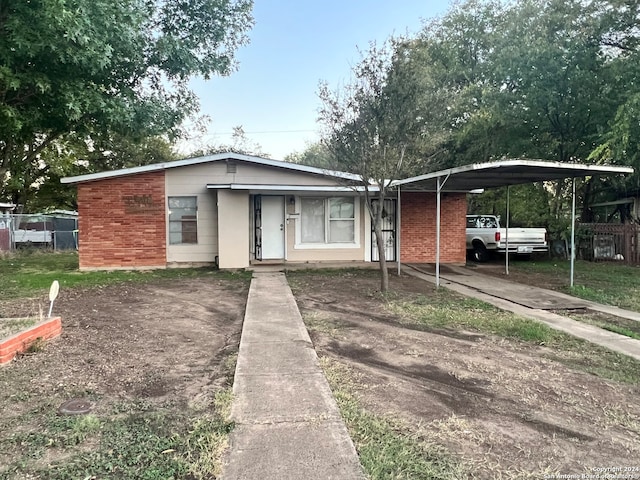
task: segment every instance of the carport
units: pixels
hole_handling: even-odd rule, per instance
[[[488,188],[507,187],[507,218],[505,227],[509,229],[509,186],[538,182],[572,179],[571,255],[570,286],[574,286],[575,240],[575,212],[576,208],[575,189],[575,179],[584,177],[629,174],[635,171],[630,167],[599,165],[590,165],[523,159],[506,159],[500,161],[468,165],[444,170],[392,182],[391,186],[397,187],[398,202],[400,202],[400,191],[429,192],[437,192],[436,215],[436,287],[440,286],[441,196],[442,192],[469,192]],[[398,274],[402,263],[400,246],[401,239],[398,234],[397,244]],[[505,271],[509,274],[509,254],[505,253]],[[508,233],[506,240],[508,253]]]

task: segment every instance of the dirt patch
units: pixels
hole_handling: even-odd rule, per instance
[[[46,345],[41,351],[23,356],[0,370],[0,435],[5,439],[17,430],[38,432],[38,423],[70,398],[85,398],[93,403],[92,413],[100,417],[112,416],[124,403],[137,404],[144,402],[148,409],[157,406],[179,412],[194,404],[209,404],[219,389],[229,384],[229,359],[238,348],[248,283],[242,280],[233,281],[204,276],[197,278],[166,279],[143,284],[128,283],[96,288],[62,290],[53,311],[63,319],[63,335]],[[24,307],[25,300],[0,303],[0,316],[14,315]],[[22,453],[12,442],[9,446],[19,450],[0,452],[0,465],[5,465]],[[32,305],[42,304],[44,299],[34,299],[27,302]],[[55,456],[46,460],[53,463]]]
[[[350,367],[355,380],[358,396],[366,409],[404,421],[407,429],[426,441],[443,445],[466,465],[472,478],[542,478],[546,474],[573,474],[590,473],[592,468],[638,466],[632,459],[640,458],[640,423],[639,386],[611,382],[567,367],[548,358],[549,348],[472,332],[430,329],[402,322],[385,307],[385,300],[375,293],[378,282],[375,272],[358,274],[336,275],[292,274],[289,279],[318,354]],[[418,293],[428,297],[434,294],[433,286],[407,276],[399,278],[391,278],[395,298],[411,299]]]

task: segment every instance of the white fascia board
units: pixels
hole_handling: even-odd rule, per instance
[[[601,173],[633,173],[634,169],[631,167],[604,165],[591,165],[555,162],[539,160],[517,159],[509,159],[493,162],[489,162],[467,165],[443,170],[391,182],[391,186],[403,185],[440,177],[473,171],[497,169],[503,167],[519,166],[542,167],[551,169],[555,168],[558,169],[573,170],[581,176]]]
[[[350,173],[324,169],[261,157],[232,153],[222,153],[218,154],[148,165],[121,169],[71,177],[66,177],[60,180],[62,184],[70,184],[98,180],[142,173],[149,172],[159,171],[167,169],[225,160],[231,160],[244,161],[250,163],[281,168],[332,177],[345,179],[355,181],[361,181],[361,177]]]
[[[275,185],[253,184],[207,184],[207,189],[222,189],[241,190],[264,191],[308,192],[364,192],[365,190],[364,186],[324,186],[320,185],[316,186],[312,185]],[[369,191],[377,191],[379,190],[377,186],[369,186]]]

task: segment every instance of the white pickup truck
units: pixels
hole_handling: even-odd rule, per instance
[[[507,250],[508,241],[508,252],[524,256],[529,256],[535,252],[548,252],[548,247],[547,233],[545,228],[508,228],[510,229],[500,228],[499,218],[492,215],[467,215],[466,238],[466,248],[475,261],[482,262],[487,261],[493,252],[504,254]]]

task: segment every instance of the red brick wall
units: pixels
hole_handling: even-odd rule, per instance
[[[401,192],[401,258],[403,262],[428,263],[435,263],[436,257],[436,193],[427,193]],[[440,259],[441,263],[464,263],[466,259],[466,245],[465,238],[467,205],[466,194],[460,193],[442,194],[441,201],[441,214]]]
[[[165,182],[164,171],[160,171],[78,184],[79,243],[80,268],[125,268],[166,266],[166,226],[165,203]]]

